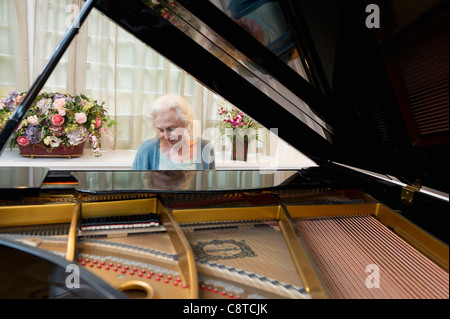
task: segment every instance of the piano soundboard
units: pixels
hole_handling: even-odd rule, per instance
[[[412,242],[408,236],[417,236],[417,229],[369,196],[356,190],[337,190],[321,188],[303,191],[284,189],[275,192],[249,193],[173,194],[145,194],[71,195],[65,200],[61,200],[61,195],[41,198],[41,204],[23,205],[19,203],[0,206],[0,237],[24,243],[67,259],[91,272],[131,298],[204,298],[243,299],[280,298],[294,299],[347,298],[448,298],[448,265],[445,261],[445,248],[423,233]],[[373,264],[380,265],[387,276],[381,289],[366,289],[366,267]],[[425,251],[413,243],[424,240],[430,244]],[[422,266],[413,266],[420,260]],[[397,258],[399,253],[406,258]],[[51,211],[52,216],[43,213]]]

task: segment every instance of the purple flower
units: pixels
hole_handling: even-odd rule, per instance
[[[52,103],[52,99],[47,99],[43,98],[39,100],[36,105],[37,105],[42,112],[42,113],[47,114],[49,111]]]
[[[5,101],[5,103],[9,111],[14,110],[14,102],[19,94],[19,92],[17,91],[12,91],[7,97]]]
[[[65,101],[69,100],[72,101],[72,99],[68,96],[64,94],[60,93],[55,93],[53,97],[53,101],[54,101],[61,98],[65,100]]]
[[[42,129],[41,129],[37,126],[30,125],[25,131],[23,135],[24,136],[29,139],[30,144],[36,144],[40,142],[42,138]]]
[[[86,141],[88,137],[89,134],[87,129],[83,126],[80,126],[75,130],[68,133],[67,132],[68,141],[70,145],[78,145]]]

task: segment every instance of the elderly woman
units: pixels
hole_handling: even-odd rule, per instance
[[[193,114],[191,108],[181,96],[173,94],[170,94],[159,97],[154,103],[147,117],[156,134],[155,138],[145,141],[138,150],[132,166],[133,170],[209,170],[215,168],[213,147],[208,141],[193,137],[192,131],[193,121]]]

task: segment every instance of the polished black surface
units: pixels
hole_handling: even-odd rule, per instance
[[[197,192],[246,191],[255,191],[274,188],[285,185],[300,174],[295,171],[283,171],[269,172],[254,170],[256,171],[245,171],[233,170],[231,171],[79,171],[72,173],[79,183],[75,190],[82,192],[93,193],[136,192],[172,192],[176,193],[185,192]]]
[[[0,264],[0,299],[127,299],[125,295],[82,267],[59,256],[46,251],[20,242],[8,240],[4,238],[0,238],[0,256],[2,256],[2,261]]]
[[[238,27],[228,16],[206,0],[184,0],[174,1],[166,8],[172,10],[171,19],[166,19],[145,4],[152,1],[136,0],[123,1],[115,0],[86,1],[121,27],[191,75],[212,91],[239,108],[268,129],[275,128],[279,137],[321,166],[331,162],[348,165],[382,174],[389,174],[410,185],[419,179],[425,185],[448,193],[448,132],[445,143],[426,145],[417,145],[407,135],[387,76],[388,70],[383,61],[379,44],[375,41],[374,32],[364,24],[367,17],[364,0],[354,2],[325,0],[315,1],[288,1],[295,18],[307,18],[305,22],[312,36],[308,45],[317,46],[310,51],[317,63],[322,63],[331,88],[331,95],[324,97],[314,85],[310,85],[291,70],[269,50]],[[301,10],[302,15],[294,15]],[[63,51],[57,50],[59,56]]]
[[[39,190],[41,187],[44,180],[49,172],[49,168],[31,167],[0,167],[0,191],[3,192],[11,191],[30,190],[34,189]]]
[[[392,175],[411,185],[418,178],[433,187],[444,191],[448,191],[448,181],[442,181],[436,169],[448,177],[448,168],[440,163],[443,152],[438,150],[424,159],[424,148],[415,148],[405,137],[404,127],[382,57],[374,37],[374,31],[365,25],[366,15],[364,1],[353,3],[332,0],[325,10],[318,9],[315,1],[305,1],[303,7],[314,7],[307,16],[307,22],[315,22],[309,27],[314,36],[312,40],[319,54],[318,61],[327,66],[326,73],[332,85],[330,94],[325,96],[316,88],[286,69],[286,65],[266,48],[239,29],[228,16],[206,0],[193,1],[187,0],[174,1],[172,6],[166,6],[171,13],[170,18],[166,20],[140,0],[126,1],[101,0],[96,3],[96,8],[125,29],[191,75],[208,88],[239,108],[267,128],[276,128],[278,136],[321,166],[330,161],[380,173]]]
[[[227,46],[226,51],[233,50],[237,54],[241,54],[262,72],[269,74],[287,88],[305,101],[310,108],[316,109],[315,114],[321,114],[331,101],[305,79],[288,66],[284,61],[276,56],[269,50],[268,50],[252,36],[248,33],[243,31],[241,27],[220,10],[215,7],[211,1],[185,0],[179,0],[174,3],[182,6],[192,13],[191,20],[194,16],[197,24],[203,21],[202,27],[206,28],[220,40],[216,42]],[[166,6],[166,8],[174,13],[173,6]],[[168,1],[162,0],[162,5]],[[204,36],[207,33],[203,32]]]

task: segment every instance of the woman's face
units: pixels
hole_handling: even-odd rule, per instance
[[[165,142],[172,147],[180,141],[186,136],[186,127],[183,122],[177,119],[177,115],[175,110],[171,109],[166,112],[161,112],[156,115],[154,119],[154,124],[159,134],[160,139]]]

